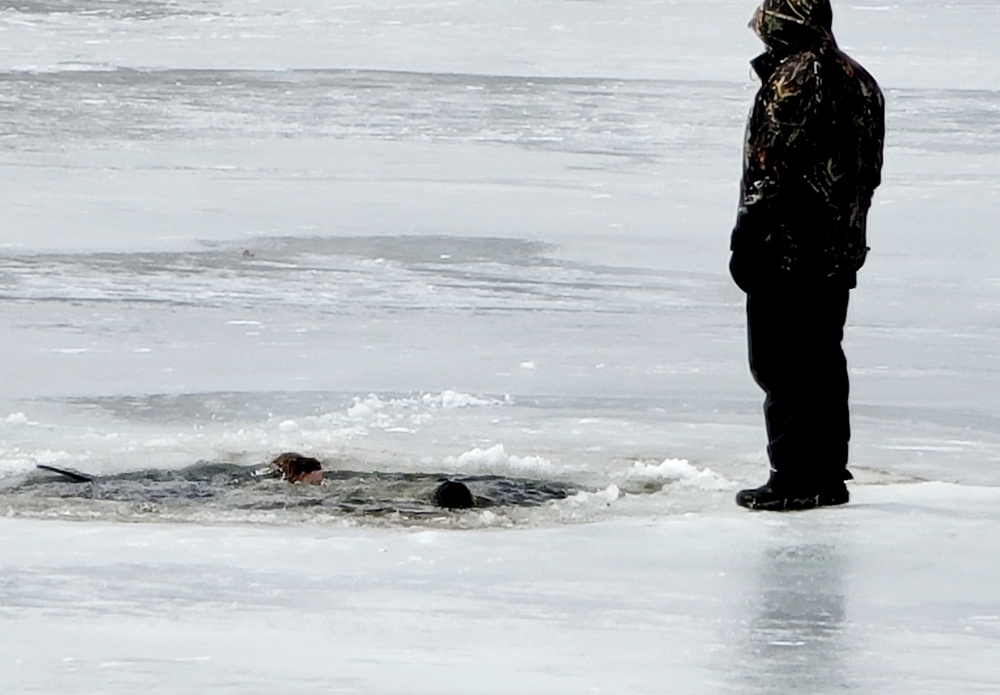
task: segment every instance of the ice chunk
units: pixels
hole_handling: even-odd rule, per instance
[[[658,464],[649,464],[637,460],[631,469],[626,470],[624,476],[627,481],[631,482],[652,483],[650,482],[678,483],[688,486],[706,490],[726,490],[732,487],[730,482],[708,468],[699,468],[691,464],[685,459],[666,459]]]
[[[551,471],[553,466],[549,460],[539,456],[520,456],[508,454],[503,444],[497,444],[486,449],[476,448],[456,456],[446,457],[445,464],[465,469],[487,469],[491,470],[500,469],[525,473],[541,473]]]

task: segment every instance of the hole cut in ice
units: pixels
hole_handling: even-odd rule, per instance
[[[274,476],[274,468],[205,461],[178,470],[150,469],[98,476],[49,468],[36,470],[5,486],[0,496],[0,505],[12,516],[122,520],[217,521],[279,522],[285,520],[347,520],[353,522],[395,519],[408,522],[462,512],[449,512],[435,505],[435,492],[445,479],[464,484],[472,494],[472,512],[488,509],[535,507],[576,494],[582,487],[561,481],[491,475],[448,475],[431,472],[324,470],[321,483],[315,485],[293,484]]]

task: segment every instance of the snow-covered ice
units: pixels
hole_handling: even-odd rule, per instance
[[[0,5],[0,492],[41,463],[101,474],[212,461],[257,465],[288,449],[354,470],[521,475],[578,483],[582,492],[537,508],[448,514],[418,523],[371,523],[332,516],[200,514],[154,523],[91,504],[4,505],[0,522],[0,689],[5,693],[650,692],[994,692],[1000,679],[1000,511],[1000,277],[994,228],[1000,216],[1000,80],[996,73],[1000,4],[973,0],[834,0],[837,38],[880,79],[889,100],[886,168],[870,219],[871,255],[853,297],[846,344],[853,388],[852,503],[844,509],[778,516],[748,514],[732,505],[733,491],[765,476],[760,397],[746,370],[741,295],[725,274],[744,120],[755,86],[746,62],[759,48],[745,24],[757,0],[443,0],[348,3],[212,0],[24,0]]]

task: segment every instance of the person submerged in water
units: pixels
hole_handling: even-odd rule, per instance
[[[271,463],[272,470],[283,480],[293,483],[317,485],[323,483],[324,475],[320,461],[314,458],[291,452],[286,452],[276,457]],[[444,479],[437,485],[430,499],[436,507],[447,509],[469,509],[477,506],[477,500],[468,486],[461,481]]]
[[[286,452],[276,457],[271,463],[272,470],[284,480],[293,483],[317,485],[323,483],[324,475],[320,461],[314,458],[291,452]],[[434,506],[447,509],[468,509],[476,506],[476,499],[467,485],[460,481],[445,479],[438,484],[431,497]]]
[[[270,464],[275,473],[283,480],[292,483],[299,483],[315,485],[322,483],[324,475],[321,463],[318,459],[291,452],[278,455]]]
[[[323,475],[322,464],[318,459],[291,452],[286,452],[278,456],[270,462],[268,468],[251,472],[253,477],[262,479],[279,478],[290,483],[319,484],[323,482]],[[94,476],[69,469],[60,468],[44,464],[37,464],[36,468],[58,474],[73,482],[82,483],[94,482]]]

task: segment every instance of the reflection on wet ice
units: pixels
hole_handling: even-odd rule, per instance
[[[843,634],[847,617],[844,588],[845,560],[838,548],[831,544],[768,545],[752,575],[754,599],[747,624],[746,647],[749,653],[741,661],[748,670],[741,679],[757,693],[820,692],[843,692],[851,689],[845,674],[845,639]]]

